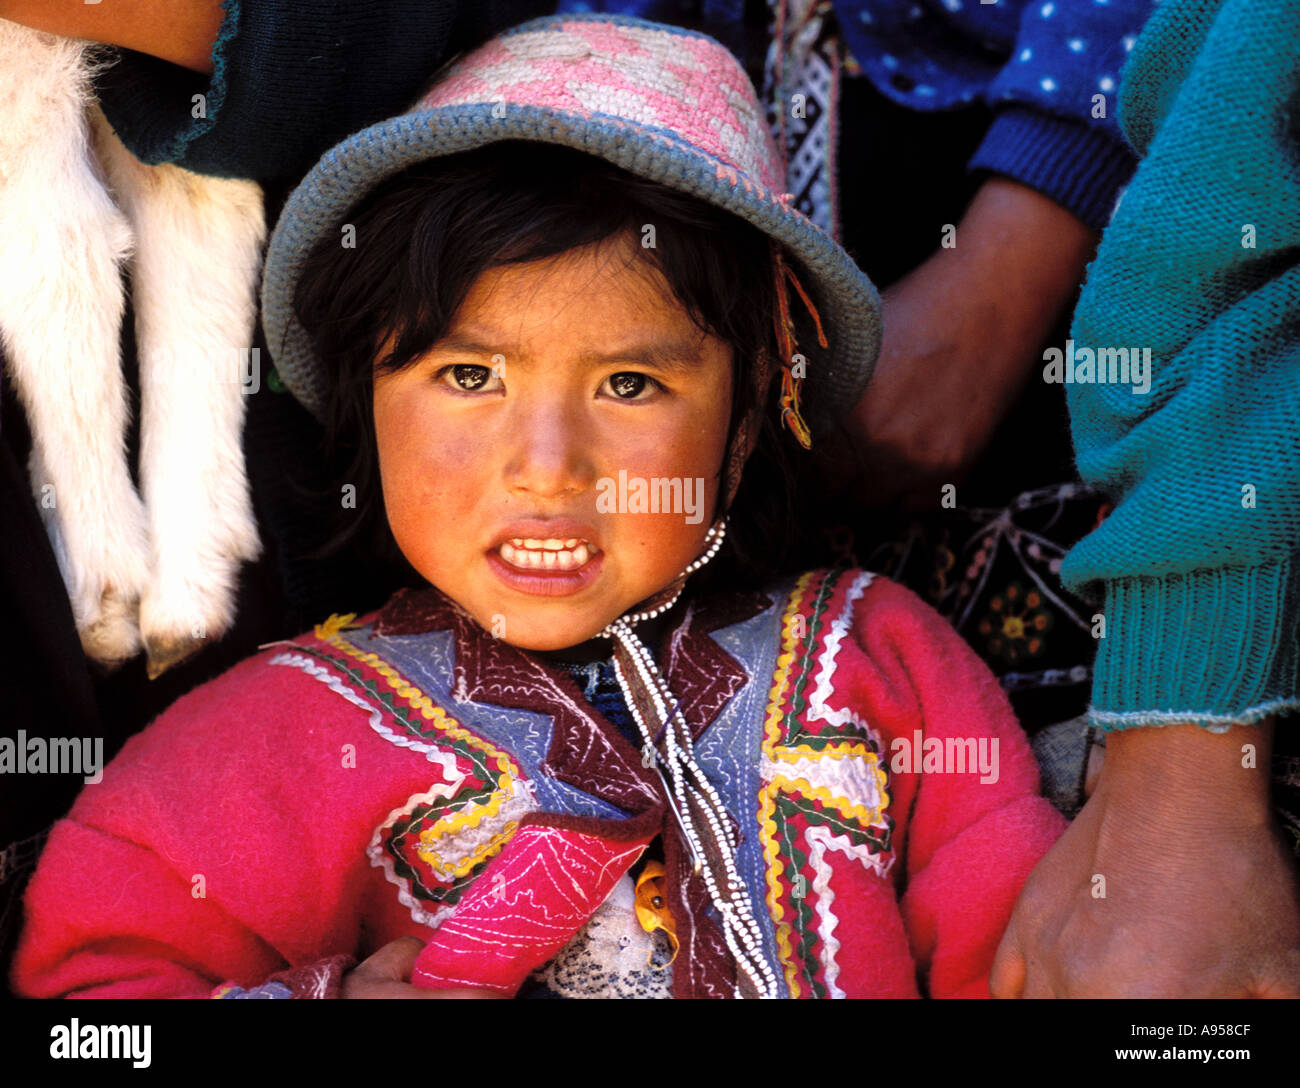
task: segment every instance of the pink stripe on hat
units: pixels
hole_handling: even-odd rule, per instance
[[[783,168],[772,136],[763,119],[748,77],[734,56],[712,39],[653,27],[589,21],[555,22],[543,28],[502,35],[464,57],[445,72],[434,87],[412,107],[411,112],[473,104],[544,108],[588,118],[601,114],[667,130],[777,195],[783,189]]]

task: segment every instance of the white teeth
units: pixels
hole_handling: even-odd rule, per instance
[[[597,550],[577,538],[564,541],[553,539],[540,541],[530,538],[516,539],[501,544],[498,550],[502,560],[517,568],[528,570],[575,570],[585,565]]]

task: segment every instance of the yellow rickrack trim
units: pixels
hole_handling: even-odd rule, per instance
[[[779,775],[765,785],[764,789],[772,794],[773,798],[780,792],[810,797],[832,808],[841,815],[855,819],[865,827],[874,826],[881,821],[884,809],[888,806],[889,798],[886,791],[887,777],[873,756],[875,777],[882,796],[882,803],[873,809],[855,803],[847,798],[833,794],[827,787],[814,786],[804,778],[789,779]]]
[[[515,778],[520,775],[519,769],[507,755],[493,745],[465,729],[440,706],[427,697],[418,687],[409,683],[399,672],[376,654],[360,650],[338,634],[323,639],[336,649],[376,670],[396,693],[427,720],[433,720],[438,731],[449,739],[461,741],[487,754],[494,765],[505,775]]]
[[[781,722],[784,716],[783,709],[788,688],[790,669],[795,657],[796,644],[801,640],[795,638],[792,630],[795,616],[799,614],[803,598],[818,572],[811,570],[800,577],[792,591],[782,619],[782,641],[769,698],[769,707],[764,731],[763,750],[765,755],[772,757],[777,748],[781,735]]]
[[[793,948],[793,927],[786,919],[786,912],[780,901],[781,891],[780,880],[785,868],[779,855],[777,840],[777,829],[774,817],[775,807],[775,791],[766,785],[760,792],[760,810],[759,815],[764,854],[766,862],[767,903],[774,922],[778,956],[784,972],[791,998],[798,998],[801,994],[801,987],[798,979]]]
[[[819,760],[825,758],[837,760],[851,756],[868,755],[878,760],[878,755],[865,740],[851,740],[828,744],[824,749],[816,749],[806,745],[798,745],[791,747],[781,747],[774,750],[770,757],[773,761],[796,762],[803,760]]]
[[[871,752],[882,797],[882,804],[873,810],[836,796],[824,787],[814,787],[804,778],[792,780],[779,775],[761,789],[759,814],[764,854],[766,862],[767,903],[774,922],[778,956],[784,972],[791,998],[800,997],[801,989],[793,945],[793,927],[781,902],[782,892],[781,879],[786,869],[779,852],[778,829],[774,818],[777,796],[782,793],[797,794],[817,799],[843,816],[855,818],[865,826],[877,825],[890,800],[885,789],[888,778]],[[852,829],[843,828],[844,833]]]
[[[437,824],[420,833],[421,844],[415,852],[438,873],[456,878],[465,876],[481,863],[498,853],[514,835],[519,825],[519,821],[512,821],[486,843],[459,863],[448,866],[434,848],[431,842],[446,835],[452,829],[443,827],[446,820],[440,820]],[[494,793],[493,798],[494,810],[499,810],[500,802]],[[458,812],[455,816],[464,815]]]
[[[783,792],[811,797],[843,816],[857,819],[864,827],[878,824],[890,801],[887,789],[888,777],[878,755],[865,741],[847,740],[832,743],[819,750],[805,744],[790,746],[780,744],[790,684],[790,674],[801,639],[794,637],[794,621],[806,603],[809,589],[821,572],[808,571],[795,583],[782,618],[782,640],[770,693],[762,747],[763,753],[772,762],[794,763],[800,760],[842,759],[851,756],[870,758],[881,796],[881,804],[873,810],[836,795],[824,787],[815,787],[804,778],[791,779],[778,775],[760,790],[759,821],[766,867],[767,904],[774,922],[777,950],[791,997],[800,997],[802,990],[794,949],[794,928],[781,901],[783,892],[781,881],[787,867],[781,857],[775,818],[776,798]]]
[[[449,866],[434,849],[434,844],[438,839],[467,828],[476,828],[486,819],[499,813],[505,801],[515,795],[514,780],[505,775],[498,781],[498,788],[481,804],[447,814],[420,833],[421,846],[417,847],[417,853],[437,871],[457,877],[464,876],[482,861],[495,855],[514,834],[518,826],[518,821],[512,821],[488,842],[459,863]]]
[[[488,761],[500,774],[495,783],[495,789],[484,802],[447,815],[421,833],[417,854],[441,874],[450,873],[456,877],[464,876],[480,863],[500,851],[517,830],[518,822],[513,821],[462,862],[448,868],[431,845],[438,839],[460,830],[477,827],[486,819],[497,814],[505,801],[515,795],[515,782],[520,776],[519,768],[507,754],[464,728],[396,669],[377,654],[361,650],[340,635],[340,631],[360,626],[350,623],[356,614],[346,616],[334,616],[316,628],[317,636],[342,653],[369,666],[379,673],[394,692],[425,719],[433,722],[435,730],[447,739],[461,741],[487,755]]]
[[[514,796],[514,781],[504,774],[497,782],[497,788],[483,803],[450,813],[442,817],[431,827],[421,834],[422,842],[428,834],[430,841],[450,833],[468,828],[477,828],[484,819],[495,815],[499,812],[504,801]]]
[[[786,912],[780,901],[780,878],[784,870],[776,842],[775,805],[773,792],[765,786],[760,792],[759,822],[766,867],[767,892],[766,901],[774,922],[778,954],[792,998],[799,997],[802,991],[797,975],[792,942],[793,928],[786,918]],[[782,640],[769,697],[769,702],[761,751],[770,759],[775,759],[780,750],[781,728],[791,669],[799,640],[794,636],[793,626],[807,592],[819,572],[809,571],[800,577],[792,590],[782,617]]]

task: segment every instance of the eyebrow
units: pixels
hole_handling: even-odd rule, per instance
[[[589,369],[614,363],[627,363],[671,373],[690,372],[699,367],[699,349],[704,340],[692,342],[677,337],[668,341],[629,345],[607,353],[585,352],[578,356],[578,362]],[[501,351],[472,338],[450,335],[435,343],[430,351],[490,357],[494,354],[501,354],[524,365],[529,361],[527,355]]]

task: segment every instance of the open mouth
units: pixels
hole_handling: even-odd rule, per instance
[[[573,571],[585,566],[592,558],[600,553],[598,548],[583,539],[577,538],[561,539],[513,538],[502,543],[496,550],[502,561],[518,570],[530,572],[563,571]]]

